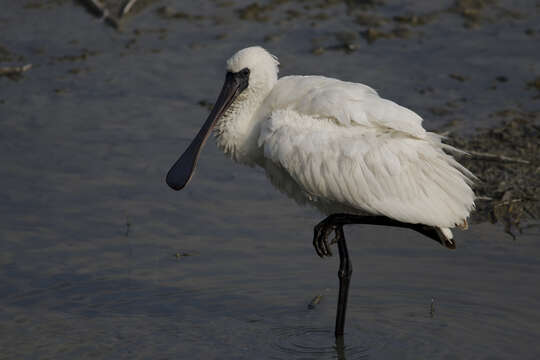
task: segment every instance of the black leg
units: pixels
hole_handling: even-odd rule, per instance
[[[337,360],[346,360],[345,353],[345,347],[344,340],[343,336],[339,336],[341,337],[336,337],[335,345],[336,357]]]
[[[321,257],[332,255],[328,238],[331,233],[335,231],[335,242],[337,242],[340,259],[340,265],[338,275],[340,283],[339,289],[338,306],[336,318],[335,336],[340,339],[343,335],[349,285],[352,272],[352,266],[349,257],[343,230],[343,226],[349,224],[361,224],[408,228],[418,232],[431,239],[449,248],[455,248],[454,244],[449,242],[442,238],[437,228],[420,224],[413,224],[405,223],[383,216],[365,216],[346,214],[332,214],[315,226],[313,244],[317,253]]]
[[[348,214],[332,214],[315,226],[313,244],[318,255],[322,257],[332,255],[328,241],[328,237],[332,231],[336,231],[338,225],[357,224],[374,225],[405,228],[413,230],[451,249],[455,249],[455,244],[441,237],[440,233],[436,227],[420,224],[413,224],[401,222],[384,216],[364,216]]]
[[[342,225],[338,225],[336,229],[336,236],[340,260],[340,264],[338,273],[339,281],[339,288],[338,305],[336,318],[335,333],[336,338],[343,336],[348,294],[349,287],[352,274],[352,266],[349,257]]]

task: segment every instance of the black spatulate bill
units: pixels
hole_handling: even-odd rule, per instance
[[[168,172],[166,179],[168,186],[177,191],[185,187],[193,175],[200,152],[217,120],[219,119],[240,93],[248,86],[249,71],[247,68],[235,73],[228,72],[222,90],[209,116],[198,133],[189,146]]]

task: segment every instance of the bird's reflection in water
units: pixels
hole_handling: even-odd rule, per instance
[[[345,348],[344,341],[344,337],[342,336],[336,338],[335,343],[336,359],[341,360],[346,360]]]

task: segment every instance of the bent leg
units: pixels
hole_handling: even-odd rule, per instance
[[[455,248],[455,245],[444,241],[441,237],[436,227],[420,224],[413,224],[401,222],[384,216],[365,216],[340,213],[330,215],[319,223],[314,228],[314,235],[313,244],[317,253],[321,257],[333,255],[329,245],[335,241],[328,242],[328,238],[332,231],[336,232],[336,240],[337,238],[337,227],[341,225],[355,224],[376,225],[411,229],[451,249]]]

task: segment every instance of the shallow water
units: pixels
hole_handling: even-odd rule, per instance
[[[540,357],[540,246],[538,228],[528,228],[515,242],[497,226],[483,223],[457,235],[458,249],[451,252],[408,231],[357,226],[346,229],[354,267],[344,345],[336,345],[332,336],[337,296],[337,258],[320,260],[311,246],[312,228],[322,217],[313,210],[299,207],[273,189],[261,171],[239,166],[225,159],[211,142],[204,150],[193,182],[180,193],[169,191],[163,176],[205,119],[208,110],[197,102],[212,102],[222,85],[224,60],[238,48],[260,43],[280,57],[283,74],[323,74],[370,84],[384,96],[414,109],[424,117],[428,129],[451,128],[464,133],[496,124],[501,118],[489,115],[508,108],[530,111],[538,110],[537,92],[526,85],[538,72],[538,8],[531,2],[504,2],[482,9],[478,27],[466,29],[463,16],[446,11],[425,26],[410,26],[410,38],[379,39],[369,45],[360,34],[366,28],[352,21],[360,10],[389,18],[398,14],[419,14],[450,8],[451,2],[390,2],[364,10],[338,2],[329,7],[304,9],[305,3],[290,1],[268,10],[269,22],[240,20],[236,11],[250,1],[186,3],[157,1],[126,21],[123,32],[114,31],[74,2],[58,0],[0,1],[0,45],[14,54],[5,64],[33,63],[33,68],[16,81],[0,76],[0,237],[0,359],[140,358],[241,359],[465,359],[534,359]],[[204,19],[163,19],[155,10],[164,4]],[[344,36],[359,47],[349,54],[339,47]],[[310,311],[307,304],[319,294],[322,301]],[[502,8],[520,12],[520,16],[503,16]],[[319,12],[328,14],[328,20],[312,20]],[[326,49],[320,56],[311,53],[319,45]],[[301,14],[286,21],[294,9]]]

